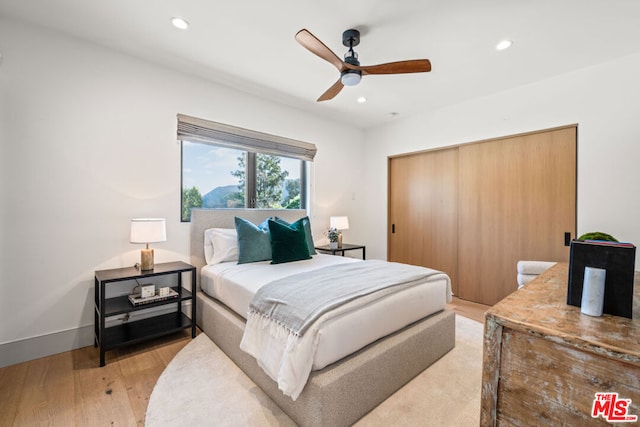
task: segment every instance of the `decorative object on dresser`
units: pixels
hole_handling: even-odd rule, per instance
[[[603,313],[605,286],[606,270],[592,267],[584,267],[584,282],[582,291],[581,310],[582,313],[593,316],[601,316]]]
[[[337,247],[340,248],[342,247],[342,230],[349,229],[349,221],[347,216],[330,216],[330,227],[337,230],[338,234],[337,241],[338,242]]]
[[[191,328],[192,339],[196,337],[196,267],[183,262],[156,263],[154,270],[141,270],[132,267],[95,271],[94,310],[95,345],[100,350],[100,366],[104,366],[106,351]],[[130,281],[135,284],[134,289],[138,287],[137,283],[142,282],[147,284],[150,280],[172,275],[176,275],[176,284],[169,289],[161,288],[155,292],[154,296],[143,298],[139,294],[133,295],[112,293],[107,289],[119,283]],[[144,318],[135,321],[130,319],[133,314],[151,308],[163,306],[170,309],[171,305],[175,305],[175,309],[169,312],[163,311],[164,314],[157,314],[150,311],[144,312]],[[107,319],[113,319],[117,316],[122,316],[122,323],[107,328]],[[189,274],[190,289],[185,288],[182,275]],[[190,303],[191,317],[187,316],[184,312],[187,303]]]
[[[141,250],[141,259],[140,266],[141,270],[154,270],[154,253],[153,249],[149,249],[149,243],[153,243],[166,241],[166,221],[162,218],[139,218],[131,220],[130,239],[130,243],[142,243],[146,244],[146,248]]]
[[[627,415],[640,416],[640,306],[636,305],[632,319],[604,314],[601,318],[582,314],[580,308],[566,304],[566,287],[569,271],[568,263],[558,263],[527,284],[524,288],[513,293],[488,310],[485,315],[481,426],[512,425],[596,425],[606,424],[595,411],[597,395],[617,393],[620,401],[629,399]],[[640,289],[636,286],[634,298],[638,301]],[[636,273],[636,285],[640,279],[640,274]]]
[[[585,275],[585,267],[605,270],[604,287],[603,313],[631,318],[633,308],[635,256],[636,248],[633,244],[607,240],[587,240],[575,239],[571,241],[568,286],[566,303],[581,308],[583,293],[583,289],[589,279],[590,286],[592,277]]]

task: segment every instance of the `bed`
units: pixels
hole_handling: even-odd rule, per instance
[[[275,381],[258,364],[255,358],[239,348],[247,322],[245,314],[252,290],[243,296],[230,298],[224,295],[225,283],[216,282],[216,277],[235,276],[246,274],[232,262],[208,266],[205,254],[205,230],[213,228],[234,228],[234,217],[240,217],[257,224],[269,217],[278,217],[291,223],[307,215],[305,210],[248,210],[240,209],[206,210],[194,209],[192,213],[191,232],[191,263],[197,267],[197,324],[272,400],[298,424],[304,426],[339,426],[352,424],[454,347],[455,337],[455,321],[453,312],[444,309],[444,297],[431,298],[427,291],[411,288],[406,291],[418,292],[410,301],[437,301],[428,304],[427,313],[417,314],[421,309],[398,309],[400,303],[389,297],[379,303],[368,304],[378,310],[360,316],[359,320],[352,319],[359,314],[341,316],[326,324],[318,350],[313,361],[313,368],[302,391],[294,400],[282,392]],[[385,315],[400,324],[411,322],[398,330],[372,333],[359,329],[347,339],[335,334],[331,330],[353,329],[355,324],[378,323]],[[314,255],[312,260],[290,263],[284,268],[298,271],[308,265],[316,266],[355,262],[351,259],[326,255]],[[252,281],[271,281],[268,261],[251,264],[254,276],[248,275],[244,287],[251,288]]]

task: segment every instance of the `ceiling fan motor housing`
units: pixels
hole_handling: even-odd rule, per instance
[[[360,62],[357,60],[358,56],[356,52],[352,50],[351,50],[346,53],[344,57],[344,62],[355,66],[360,66]]]
[[[360,41],[360,32],[355,29],[350,29],[343,32],[342,39],[342,44],[350,49],[344,56],[344,62],[356,66],[360,66],[357,53],[353,51],[353,47],[358,45]],[[341,72],[341,80],[344,85],[349,86],[357,85],[361,79],[361,70],[356,70],[347,69]]]
[[[360,41],[360,33],[358,30],[354,29],[350,29],[345,31],[344,30],[342,37],[342,41],[343,45],[350,48],[358,45]]]

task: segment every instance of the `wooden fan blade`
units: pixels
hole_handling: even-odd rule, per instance
[[[341,91],[344,86],[340,78],[334,84],[317,99],[317,103],[318,102],[329,100],[333,98]]]
[[[346,68],[362,71],[362,75],[373,74],[397,74],[412,73],[427,72],[431,71],[431,62],[427,59],[419,59],[417,60],[410,60],[387,63],[368,66],[353,66],[349,64],[345,64]]]
[[[344,62],[324,44],[306,29],[302,29],[295,35],[295,39],[304,47],[319,57],[333,64],[339,71],[343,72]]]

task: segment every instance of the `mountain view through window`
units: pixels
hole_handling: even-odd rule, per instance
[[[295,209],[304,208],[304,187],[301,177],[304,172],[304,161],[280,156],[255,153],[207,144],[182,141],[182,199],[181,218],[184,223],[190,221],[191,208],[278,208]]]

